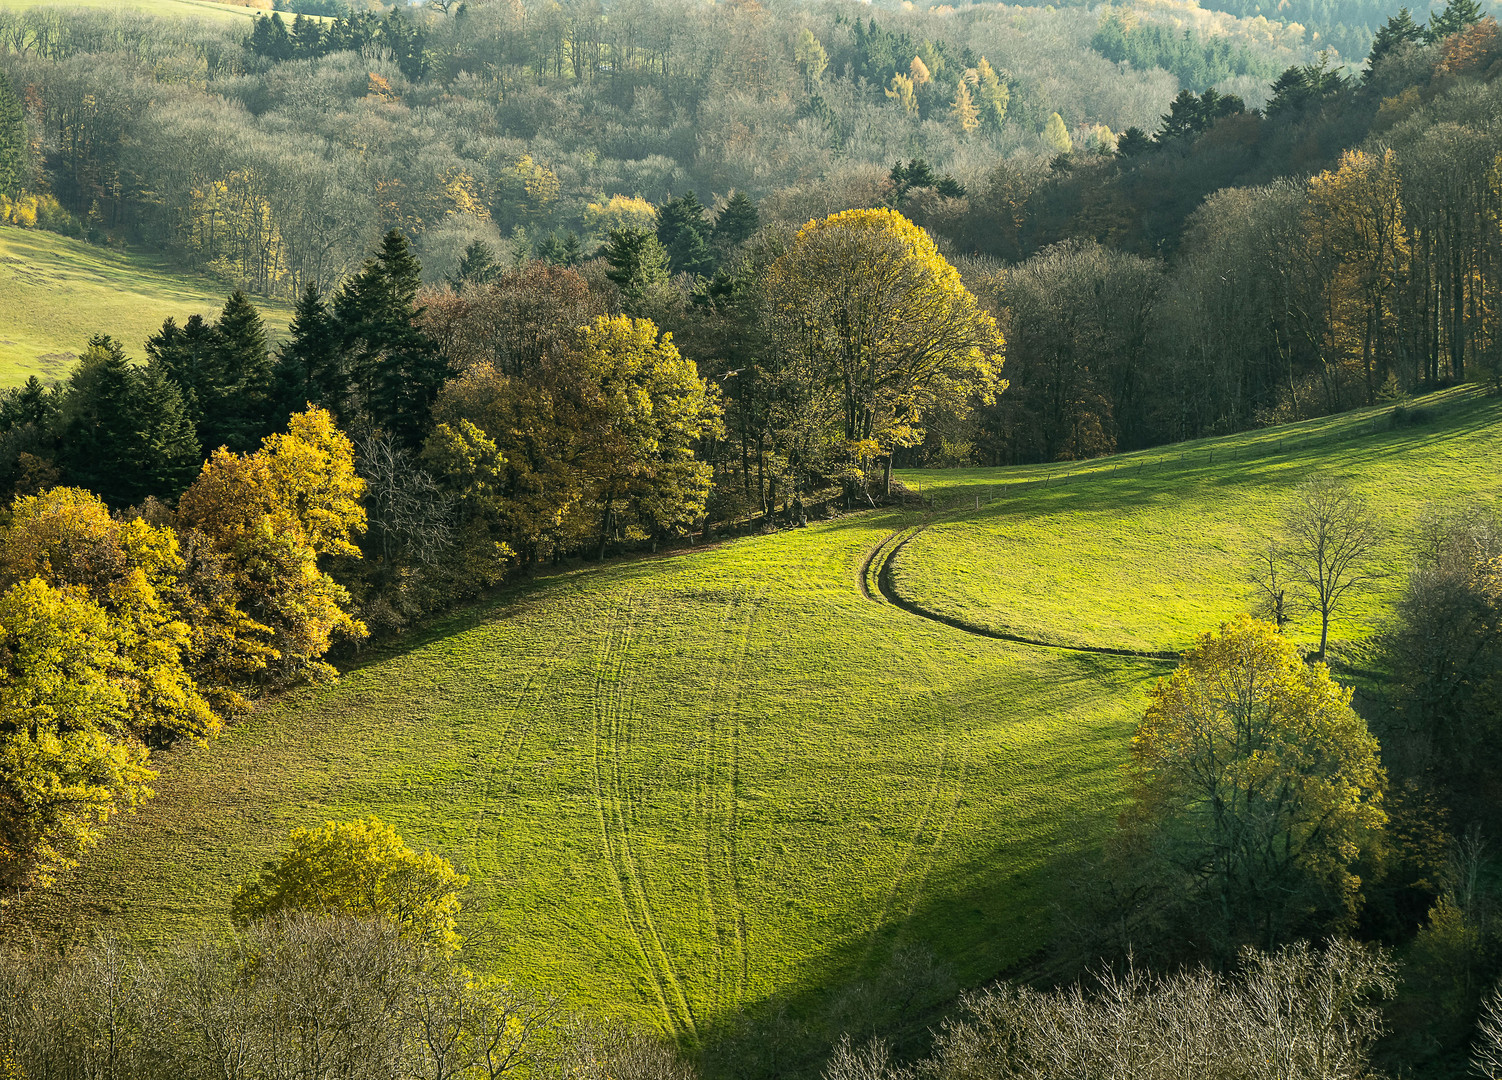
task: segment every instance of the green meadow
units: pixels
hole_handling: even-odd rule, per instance
[[[784,533],[692,548],[663,557],[577,567],[524,583],[385,649],[369,651],[337,684],[290,693],[211,745],[164,754],[157,798],[119,824],[76,872],[25,902],[33,926],[66,934],[108,929],[157,945],[229,928],[229,899],[297,826],[375,813],[471,875],[464,918],[493,971],[585,1007],[624,1015],[695,1045],[741,1008],[815,1016],[855,982],[878,980],[899,949],[927,948],[963,985],[983,982],[1028,960],[1046,943],[1080,856],[1094,849],[1121,807],[1128,736],[1164,663],[998,641],[924,619],[867,594],[861,585],[870,556],[894,535],[923,527],[895,556],[895,585],[924,605],[1060,642],[1173,649],[1245,605],[1240,566],[1295,485],[1316,468],[1346,473],[1389,518],[1393,568],[1400,571],[1408,501],[1494,493],[1501,401],[1458,390],[1423,401],[1424,422],[1394,426],[1387,412],[1373,412],[1074,466],[1067,483],[1061,467],[906,474],[941,506],[927,515],[875,511]],[[1339,623],[1347,642],[1382,625],[1396,578]]]
[[[1351,601],[1332,623],[1333,652],[1356,650],[1381,630],[1404,579],[1413,529],[1428,508],[1469,500],[1495,500],[1502,487],[1496,464],[1502,453],[1502,401],[1463,387],[1422,398],[1396,413],[1389,407],[1093,461],[1016,469],[910,472],[901,478],[949,509],[907,542],[891,563],[892,582],[901,597],[976,626],[1048,642],[1154,651],[1184,649],[1199,633],[1248,608],[1254,587],[1247,578],[1261,547],[1274,535],[1297,486],[1316,471],[1345,476],[1379,516],[1385,543],[1374,564],[1388,575]],[[1305,615],[1289,631],[1303,643],[1318,646],[1318,617]]]
[[[21,384],[33,374],[47,382],[65,377],[90,336],[105,332],[124,342],[130,356],[144,358],[144,342],[171,315],[181,323],[194,313],[213,316],[221,309],[229,287],[211,278],[172,271],[165,262],[146,255],[126,253],[43,231],[0,226],[0,351],[0,389]],[[291,305],[256,298],[272,334],[283,333],[291,315]]]

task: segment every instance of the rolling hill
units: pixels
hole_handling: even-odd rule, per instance
[[[163,946],[187,934],[227,928],[230,897],[296,826],[374,812],[473,876],[465,917],[496,972],[579,1005],[651,1024],[693,1046],[715,1041],[738,1008],[766,1017],[855,1016],[874,1008],[858,987],[892,985],[926,950],[962,985],[984,981],[1028,959],[1049,937],[1055,903],[1073,887],[1074,859],[1096,846],[1121,805],[1127,741],[1149,685],[1169,664],[1072,647],[1175,649],[1245,605],[1240,566],[1296,481],[1318,470],[1346,473],[1387,517],[1392,570],[1404,567],[1403,540],[1426,498],[1495,497],[1502,485],[1490,465],[1502,443],[1502,401],[1459,389],[1425,399],[1399,424],[1383,409],[1074,466],[1067,483],[1061,467],[908,474],[937,504],[929,514],[871,511],[800,530],[689,549],[671,556],[573,568],[526,583],[363,659],[336,685],[293,692],[209,747],[165,754],[158,795],[57,888],[25,902],[33,926],[68,933],[99,927]],[[1337,626],[1349,654],[1383,624],[1397,576]],[[969,632],[887,601],[875,580],[883,568],[900,601],[940,617],[1045,641],[1045,648]],[[914,999],[953,992],[939,977]]]
[[[0,226],[0,330],[0,389],[21,384],[32,374],[46,381],[63,378],[90,336],[105,332],[123,341],[129,354],[141,359],[145,340],[171,315],[181,323],[191,314],[216,315],[229,288],[215,279],[173,271],[166,263],[146,255],[129,254],[42,231]],[[291,316],[291,305],[255,298],[273,335],[283,332]]]

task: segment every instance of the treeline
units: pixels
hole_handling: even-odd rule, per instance
[[[954,14],[746,5],[708,8],[635,0],[604,15],[597,8],[479,3],[319,21],[263,18],[252,31],[46,9],[0,15],[0,64],[24,109],[25,139],[7,157],[29,192],[52,195],[94,238],[164,247],[174,258],[254,292],[295,296],[310,282],[327,291],[353,271],[379,236],[396,227],[412,240],[434,280],[452,274],[468,243],[483,239],[508,263],[533,256],[548,236],[574,234],[589,252],[608,236],[611,200],[641,198],[657,206],[688,191],[715,208],[736,189],[764,202],[766,217],[792,224],[848,206],[871,205],[893,159],[923,157],[968,182],[984,173],[997,155],[1146,125],[1177,88],[1167,72],[1126,70],[1087,48],[1097,24],[1085,11],[977,8]],[[1264,33],[1246,37],[1247,47],[1281,65],[1304,58],[1302,44]],[[1257,80],[1240,76],[1235,92],[1253,94]]]

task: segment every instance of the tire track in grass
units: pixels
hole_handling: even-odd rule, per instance
[[[928,797],[904,849],[901,860],[886,892],[868,938],[865,960],[869,964],[882,930],[893,918],[894,912],[901,912],[901,918],[896,920],[900,934],[910,920],[937,859],[937,855],[963,797],[967,761],[956,753],[952,738],[941,746]]]
[[[698,1035],[693,1014],[657,929],[632,842],[631,822],[635,813],[626,776],[625,763],[636,718],[637,679],[634,675],[631,657],[632,635],[637,616],[635,599],[628,595],[612,615],[597,658],[593,709],[595,796],[605,853],[625,921],[652,982],[657,1000],[670,1029],[676,1034]]]
[[[1052,642],[975,625],[959,618],[934,611],[898,594],[892,579],[895,561],[903,548],[927,527],[927,523],[908,530],[901,530],[891,533],[868,553],[859,573],[860,588],[863,596],[874,602],[885,602],[910,614],[972,635],[1040,648],[1158,661],[1178,662],[1179,652],[1136,650],[1112,647]],[[878,592],[873,593],[870,587],[873,573]]]
[[[491,760],[470,840],[471,865],[477,865],[481,834],[493,803],[514,791],[515,774],[536,707],[542,702],[558,671],[564,651],[574,644],[572,638],[577,619],[570,619],[568,626],[538,664],[530,669],[522,686],[514,696],[497,744],[500,750]],[[497,776],[501,773],[503,760],[505,776],[497,791]]]
[[[738,1007],[744,999],[748,973],[745,918],[739,874],[738,830],[740,754],[740,705],[743,683],[742,675],[756,617],[765,598],[765,591],[738,593],[723,607],[716,633],[719,647],[700,740],[701,761],[696,782],[696,809],[703,828],[702,864],[703,894],[714,937],[716,1000],[721,1009]]]

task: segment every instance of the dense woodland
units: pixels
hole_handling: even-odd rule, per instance
[[[105,334],[90,341],[70,379],[0,396],[0,780],[0,887],[40,888],[94,844],[104,821],[151,794],[153,747],[209,738],[268,691],[330,676],[328,662],[547,560],[607,555],[886,499],[893,464],[1064,461],[1350,408],[1452,383],[1502,381],[1502,34],[1470,0],[1455,0],[1424,22],[1402,12],[1380,26],[1359,73],[1284,26],[1199,13],[1188,35],[1131,12],[1003,8],[921,13],[849,8],[486,5],[259,23],[247,36],[115,16],[0,15],[0,217],[113,243],[145,243],[224,278],[230,295],[217,319],[168,320],[135,358]],[[967,996],[929,1039],[906,1008],[946,984],[929,959],[907,955],[840,1033],[758,1017],[699,1056],[716,1075],[774,1076],[822,1062],[829,1078],[1122,1075],[1367,1076],[1373,1065],[1435,1077],[1502,1062],[1502,930],[1479,836],[1497,834],[1497,705],[1502,676],[1498,525],[1490,507],[1458,508],[1425,524],[1398,616],[1361,703],[1279,635],[1285,594],[1304,581],[1328,623],[1372,522],[1349,492],[1319,481],[1302,490],[1266,569],[1267,616],[1208,634],[1155,693],[1132,749],[1132,803],[1037,976],[1044,985],[1102,972],[1078,991],[998,987]],[[249,1075],[278,1075],[296,1001],[333,1018],[328,1075],[501,1075],[523,1060],[561,1076],[681,1076],[688,1067],[654,1043],[565,1020],[549,1005],[468,979],[457,939],[412,931],[411,911],[450,910],[453,881],[372,825],[361,834],[404,868],[402,907],[325,901],[353,922],[303,921],[298,850],[246,903],[238,942],[188,945],[175,968],[100,943],[57,960],[8,955],[0,965],[0,1067],[35,1045],[98,1076],[98,1030],[119,1034],[108,1075],[203,1075],[233,1028]],[[1195,754],[1194,708],[1230,675],[1252,695],[1232,749],[1258,767],[1224,778]],[[269,340],[253,295],[298,298],[286,340]],[[431,1066],[438,1013],[457,1046],[515,1051]],[[1230,784],[1242,814],[1203,816],[1205,775]],[[1323,531],[1340,526],[1352,558],[1325,574]],[[1164,1031],[1186,1032],[1172,1061],[1158,1053]]]

